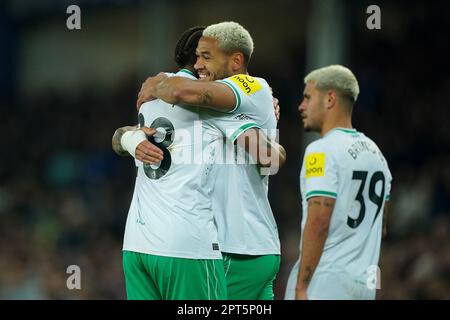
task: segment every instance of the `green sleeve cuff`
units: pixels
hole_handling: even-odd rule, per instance
[[[249,123],[245,124],[240,127],[231,135],[230,140],[234,143],[238,136],[247,130],[251,128],[261,128],[260,126],[255,123]]]
[[[305,197],[306,197],[306,201],[307,200],[312,197],[319,196],[329,197],[332,198],[336,199],[337,198],[337,194],[333,192],[326,191],[320,190],[315,190],[307,193]]]
[[[236,112],[239,108],[241,104],[241,98],[238,91],[237,90],[234,86],[226,81],[221,80],[217,81],[225,84],[232,89],[232,90],[236,97],[236,106],[231,110],[226,112],[228,113],[232,113]]]

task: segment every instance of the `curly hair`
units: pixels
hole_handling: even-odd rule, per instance
[[[199,40],[202,35],[203,31],[206,28],[203,26],[197,26],[190,28],[183,33],[176,46],[175,51],[175,61],[177,65],[181,68],[185,67],[189,65],[194,65],[196,61],[196,48]]]

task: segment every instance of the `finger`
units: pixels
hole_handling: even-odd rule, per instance
[[[156,133],[156,129],[147,127],[142,127],[141,130],[148,136],[152,136]]]
[[[144,160],[142,161],[149,164],[157,164],[161,162],[162,160],[148,156],[145,156]]]
[[[143,162],[150,164],[156,164],[161,162],[162,160],[146,155],[143,160]]]
[[[163,151],[161,149],[150,142],[148,141],[144,141],[141,143],[144,151],[148,153],[153,153],[157,154],[161,156],[163,155]]]
[[[164,78],[168,76],[163,72],[160,72],[158,75],[159,77],[163,77]]]
[[[141,150],[136,150],[136,159],[141,160],[139,161],[145,162],[150,164],[154,164],[159,162],[163,160],[163,159],[159,157],[155,157],[146,153]]]
[[[163,159],[163,151],[149,142],[147,141],[145,141],[138,145],[137,150],[141,151],[145,154],[157,158],[161,160]]]
[[[163,155],[157,152],[150,150],[140,148],[142,149],[137,150],[136,153],[137,155],[137,152],[144,158],[150,157],[155,159],[158,161],[163,160]]]
[[[136,148],[135,154],[135,158],[140,161],[144,161],[145,153],[137,149]]]

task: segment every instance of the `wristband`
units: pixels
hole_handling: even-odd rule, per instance
[[[145,133],[141,130],[137,129],[138,130],[133,130],[125,132],[122,136],[120,141],[123,148],[124,149],[131,155],[135,158],[136,158],[135,153],[137,146],[142,142],[148,139]]]

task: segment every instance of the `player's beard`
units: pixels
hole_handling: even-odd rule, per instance
[[[229,70],[228,67],[228,61],[225,61],[221,68],[220,68],[214,76],[213,74],[214,79],[211,80],[219,80],[227,78],[233,75]]]

